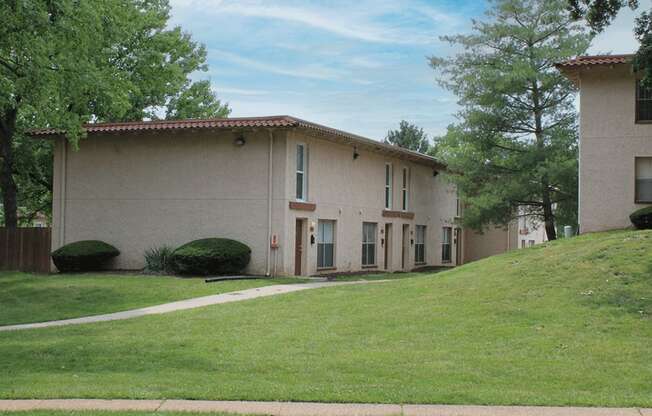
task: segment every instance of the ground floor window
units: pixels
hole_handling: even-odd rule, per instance
[[[422,225],[416,225],[415,258],[415,263],[425,263],[425,246],[426,226]]]
[[[535,244],[535,240],[530,240],[528,241],[529,247],[533,247]]]
[[[635,186],[635,202],[640,203],[648,203],[652,202],[652,157],[637,157],[635,160],[636,179]]]
[[[451,249],[452,231],[452,227],[443,227],[442,244],[442,263],[447,263],[451,262]]]
[[[329,220],[318,220],[318,230],[317,247],[318,251],[317,260],[317,268],[330,268],[334,267],[334,241],[335,221]]]
[[[362,266],[371,266],[376,264],[376,246],[377,224],[375,223],[363,222],[362,249]]]

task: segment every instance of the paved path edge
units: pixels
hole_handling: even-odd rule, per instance
[[[0,400],[0,411],[61,410],[67,411],[80,410],[123,411],[139,411],[155,413],[178,412],[189,412],[204,413],[215,412],[252,415],[287,416],[393,416],[397,415],[414,416],[625,416],[652,416],[652,408],[562,407],[532,406],[427,405],[372,404],[356,403],[273,402],[248,401],[161,400],[84,399],[33,399],[29,400]]]
[[[359,281],[325,282],[297,283],[262,286],[248,289],[180,300],[156,305],[123,311],[66,319],[32,323],[16,324],[0,326],[0,332],[45,328],[103,322],[131,319],[144,316],[160,314],[191,309],[208,306],[235,302],[285,294],[306,290],[348,285],[355,285],[387,282],[390,280],[361,280]]]

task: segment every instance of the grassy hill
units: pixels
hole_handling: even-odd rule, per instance
[[[628,406],[652,407],[652,231],[618,231],[584,236],[508,253],[441,273],[383,283],[323,289],[127,321],[12,333],[0,333],[0,398],[88,397],[105,398],[172,398],[430,403]]]

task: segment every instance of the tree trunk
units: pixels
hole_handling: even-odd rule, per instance
[[[4,215],[4,226],[10,228],[17,228],[17,187],[13,176],[14,170],[14,158],[12,145],[16,122],[17,114],[17,109],[11,109],[6,112],[0,120],[0,155],[1,159],[0,174],[0,185],[2,196]]]
[[[532,89],[533,113],[535,124],[535,132],[536,144],[538,153],[539,163],[545,163],[546,156],[546,152],[543,134],[543,111],[540,105],[539,89],[538,82],[534,81]],[[549,182],[546,174],[541,178],[542,192],[542,202],[546,234],[549,241],[556,240],[556,233],[554,217],[550,195]]]
[[[544,183],[543,186],[543,193],[542,191],[543,199],[544,223],[547,237],[549,241],[557,240],[554,216],[552,209],[552,204],[550,200],[550,192],[547,183]]]

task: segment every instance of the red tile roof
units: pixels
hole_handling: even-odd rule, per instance
[[[445,165],[434,158],[424,154],[374,140],[297,118],[285,115],[277,116],[190,120],[172,120],[106,123],[90,123],[83,126],[88,134],[97,133],[118,133],[171,130],[214,129],[226,129],[287,128],[300,128],[309,130],[321,137],[338,142],[350,143],[371,150],[394,155],[418,162],[427,164],[440,169],[445,169]],[[39,138],[50,138],[60,136],[65,132],[60,130],[51,128],[33,130],[28,133],[32,136]]]
[[[88,123],[83,126],[87,133],[116,132],[157,130],[194,129],[228,129],[244,127],[254,128],[257,127],[291,127],[296,124],[290,117],[284,116],[272,116],[269,117],[227,118],[221,119],[200,119],[178,120],[142,121],[106,123]],[[62,135],[63,131],[55,129],[37,129],[30,132],[31,136],[43,136]]]
[[[603,55],[583,56],[579,56],[556,64],[555,67],[560,68],[575,67],[593,65],[603,65],[626,64],[630,62],[633,57],[633,54],[623,54],[619,55]]]

